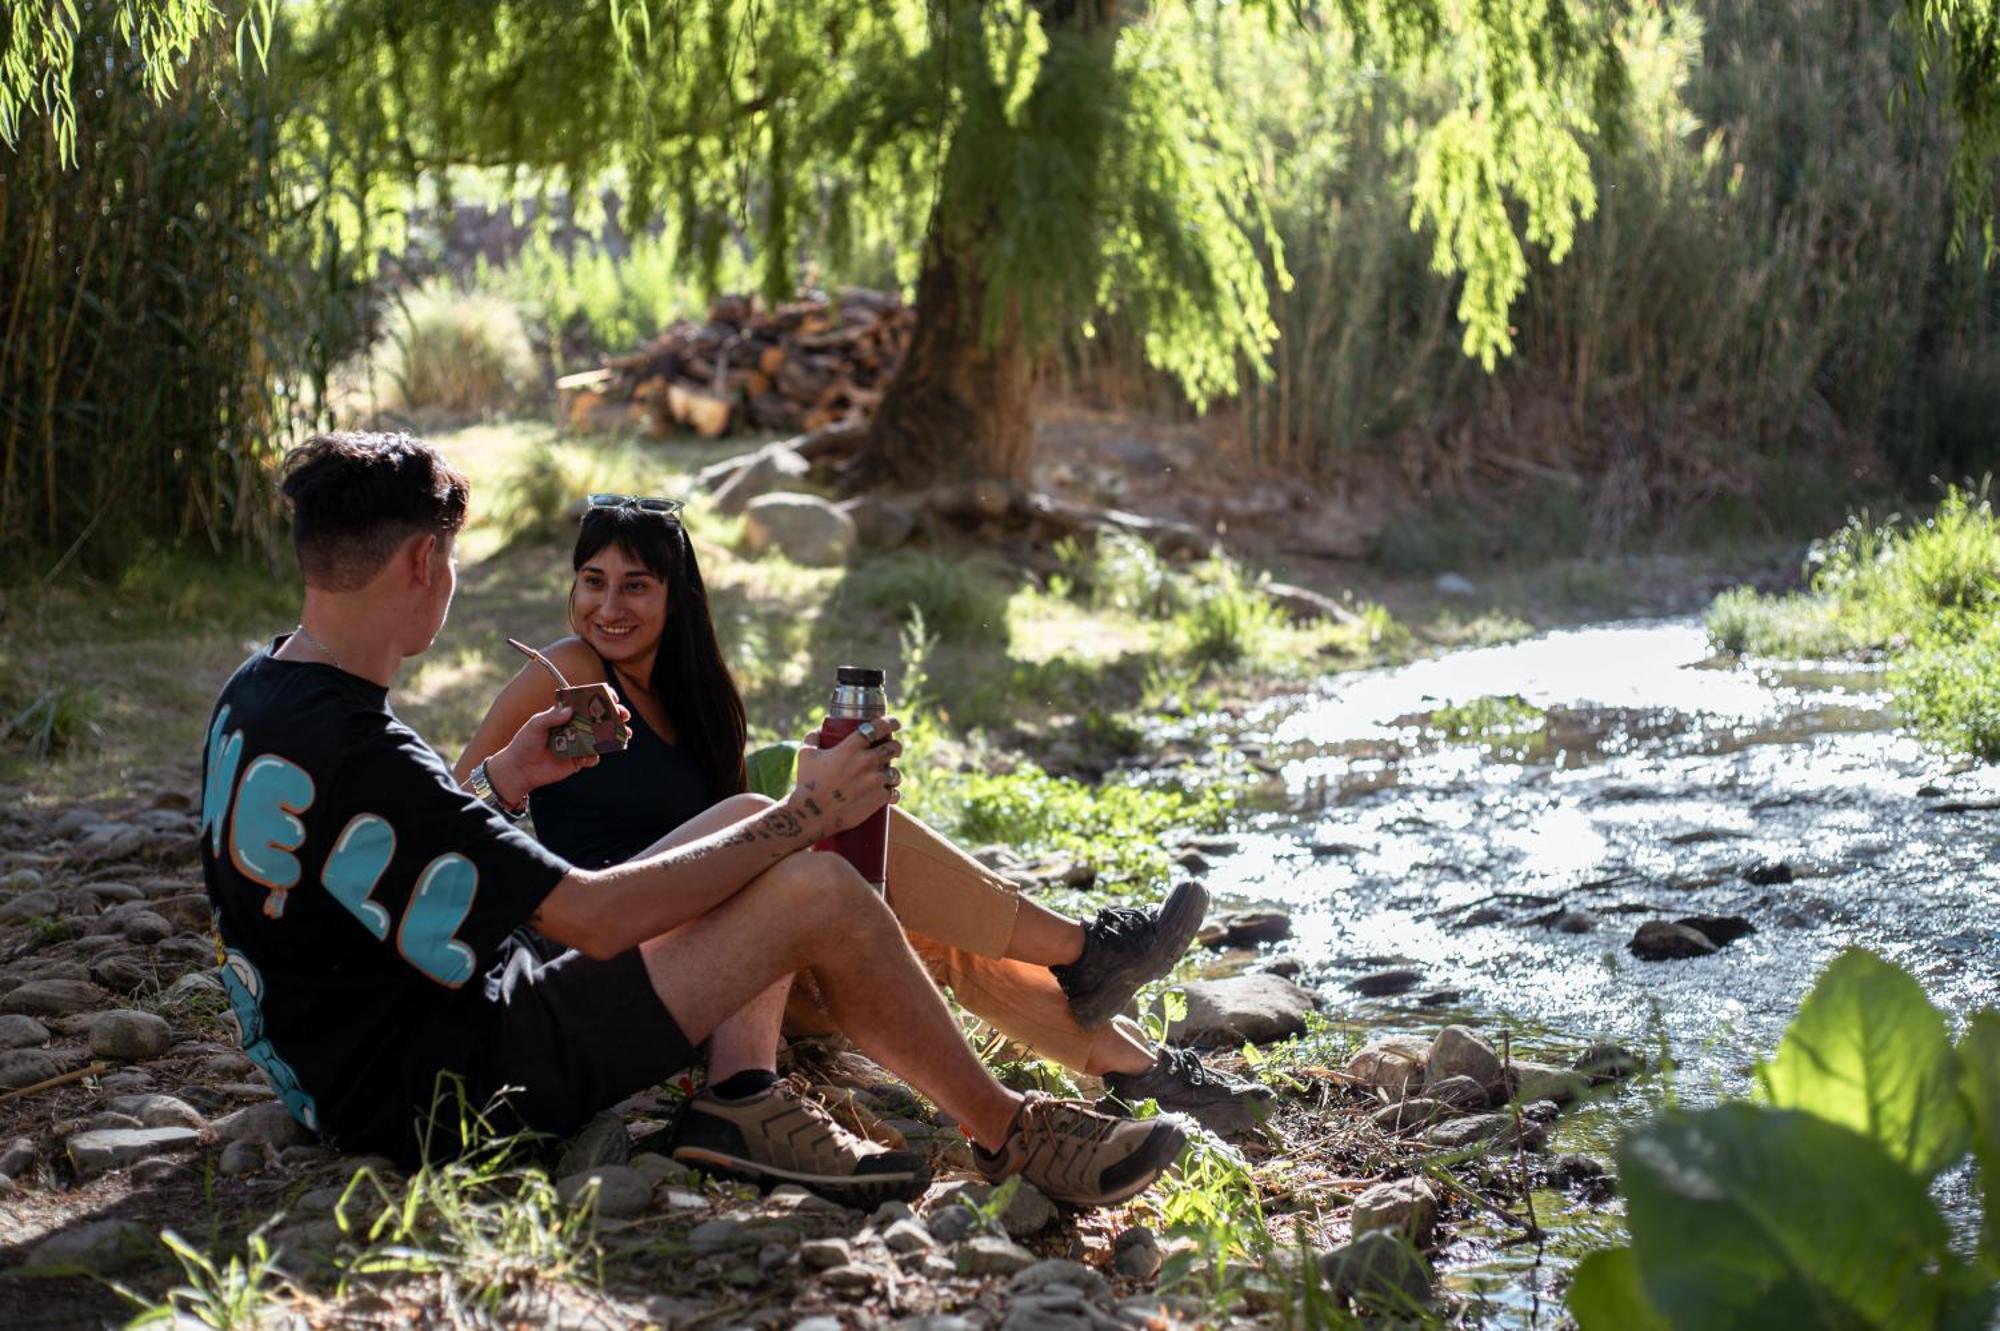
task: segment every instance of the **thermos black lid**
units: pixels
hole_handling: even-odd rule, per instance
[[[879,668],[873,668],[844,665],[837,668],[836,684],[844,686],[871,687],[881,688],[885,683],[885,672]]]

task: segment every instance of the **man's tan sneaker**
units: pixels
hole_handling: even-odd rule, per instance
[[[1029,1093],[999,1150],[991,1154],[975,1145],[974,1157],[982,1173],[993,1183],[1017,1173],[1053,1199],[1083,1208],[1118,1204],[1145,1190],[1178,1158],[1187,1141],[1186,1131],[1172,1119],[1133,1120],[1104,1114],[1083,1103]]]
[[[920,1154],[890,1149],[856,1136],[839,1125],[822,1105],[801,1095],[799,1086],[783,1081],[744,1099],[724,1100],[705,1089],[690,1101],[676,1137],[672,1159],[703,1172],[743,1179],[767,1187],[792,1182],[848,1207],[870,1208],[890,1199],[912,1200],[921,1195],[930,1183],[930,1170]]]

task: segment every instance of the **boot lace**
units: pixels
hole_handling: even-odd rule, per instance
[[[1154,928],[1153,911],[1123,905],[1101,908],[1089,930],[1098,944],[1116,949],[1146,942]]]
[[[1223,1076],[1203,1063],[1194,1050],[1163,1045],[1161,1071],[1191,1087],[1223,1086],[1227,1084]]]

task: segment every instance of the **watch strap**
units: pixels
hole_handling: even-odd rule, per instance
[[[482,760],[473,770],[468,781],[468,789],[480,800],[512,820],[518,821],[524,817],[528,811],[526,799],[517,809],[508,807],[491,783],[486,760]]]

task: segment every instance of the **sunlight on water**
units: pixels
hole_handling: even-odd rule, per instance
[[[1292,808],[1259,816],[1205,878],[1224,899],[1280,905],[1294,914],[1293,954],[1330,1015],[1378,1032],[1434,1032],[1446,1011],[1490,1033],[1507,1026],[1559,1059],[1600,1036],[1677,1059],[1676,1094],[1695,1105],[1746,1092],[1755,1060],[1771,1051],[1820,967],[1843,947],[1861,943],[1912,969],[1940,1005],[1959,1017],[2000,997],[1990,959],[2000,937],[2000,814],[1978,806],[2000,799],[2000,773],[1960,773],[1896,730],[1876,671],[1858,667],[1793,667],[1712,659],[1699,623],[1679,620],[1591,627],[1388,670],[1332,678],[1312,695],[1272,701],[1251,715]],[[1617,1216],[1549,1198],[1563,1219],[1545,1259],[1471,1232],[1443,1256],[1449,1282],[1475,1298],[1475,1323],[1509,1328],[1551,1324],[1567,1264],[1616,1234]],[[1545,744],[1511,754],[1445,742],[1426,722],[1440,705],[1514,694],[1546,713]],[[1642,920],[1739,915],[1756,930],[1708,957],[1640,962],[1625,946]],[[1621,1124],[1658,1106],[1655,1080],[1564,1120],[1553,1149],[1607,1154]],[[1363,999],[1349,986],[1363,974],[1393,967],[1419,970],[1422,982],[1399,998]]]

